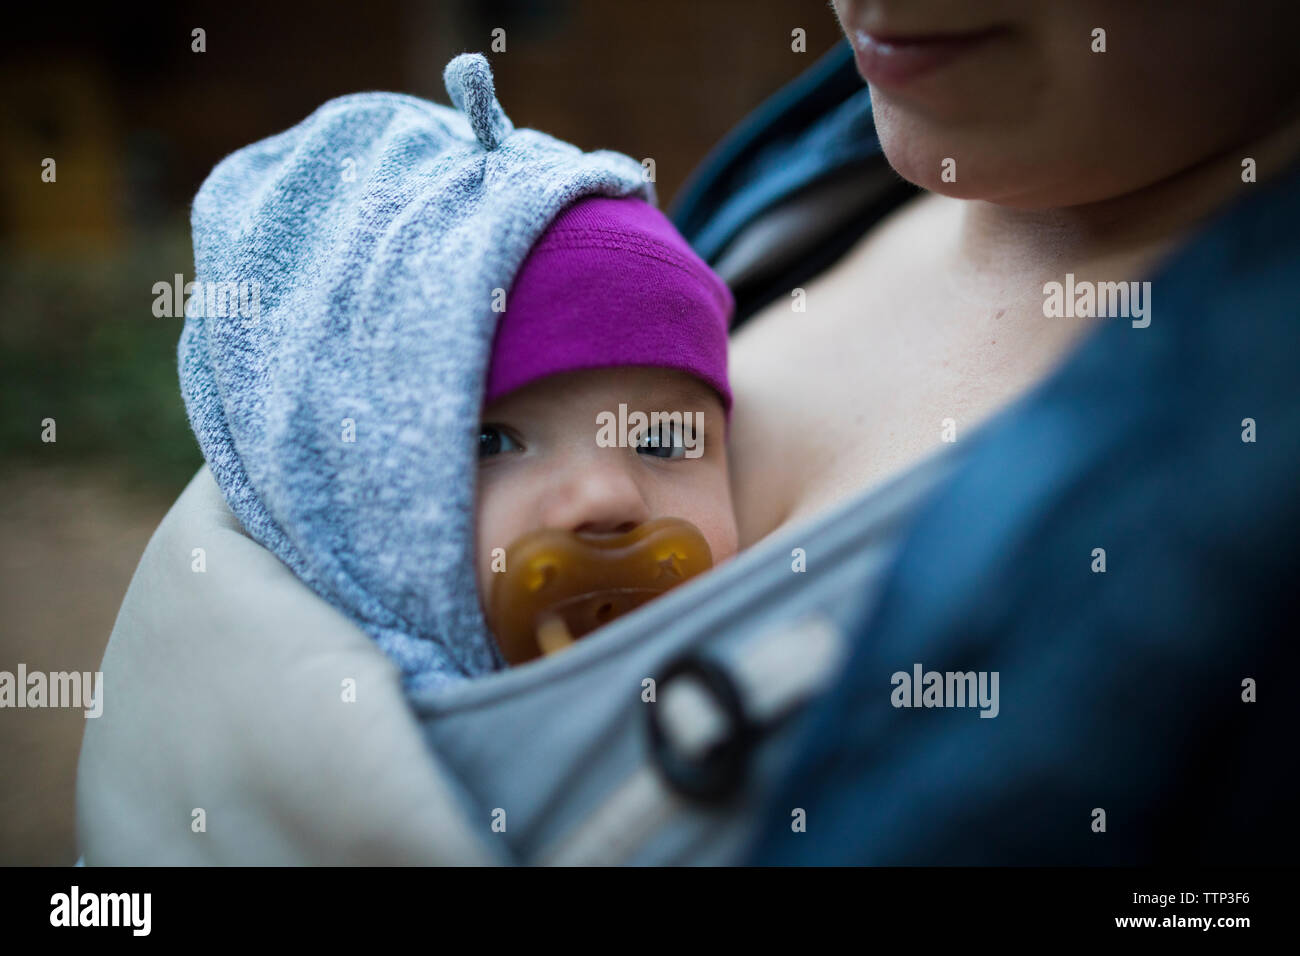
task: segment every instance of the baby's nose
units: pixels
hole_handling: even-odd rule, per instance
[[[627,533],[651,518],[650,509],[636,481],[619,463],[595,463],[589,460],[574,469],[553,493],[546,517],[546,526],[560,528],[578,533],[601,534]]]

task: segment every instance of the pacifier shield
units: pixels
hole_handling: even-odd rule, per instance
[[[712,567],[712,552],[702,533],[693,524],[678,518],[659,518],[619,535],[578,534],[557,529],[539,529],[521,537],[506,550],[506,570],[496,576],[488,602],[487,619],[505,658],[513,665],[552,653]]]

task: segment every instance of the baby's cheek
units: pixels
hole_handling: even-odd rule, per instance
[[[700,527],[709,543],[715,566],[735,555],[738,547],[738,532],[729,499],[725,503],[725,509],[718,514],[717,519],[708,527]]]
[[[710,474],[707,481],[699,483],[693,493],[677,499],[680,510],[662,512],[671,516],[680,517],[691,522],[698,528],[708,541],[715,566],[734,555],[738,548],[738,528],[725,469],[719,469]]]
[[[530,529],[529,517],[531,502],[528,470],[517,467],[500,467],[511,463],[500,462],[480,471],[477,489],[475,542],[475,565],[480,600],[485,607],[496,580],[505,569],[505,551],[522,533]]]
[[[712,499],[715,503],[711,532],[705,532],[714,551],[714,559],[715,565],[731,557],[737,552],[739,544],[739,533],[735,507],[732,496],[728,456],[723,451],[717,457],[711,476]]]
[[[476,580],[480,602],[486,606],[493,582],[493,549],[506,547],[499,540],[499,519],[495,506],[497,497],[486,482],[479,481],[475,526],[475,551],[474,556]]]

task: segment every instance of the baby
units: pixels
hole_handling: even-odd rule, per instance
[[[584,152],[535,130],[516,129],[501,107],[485,57],[463,53],[443,73],[452,108],[402,94],[360,93],[328,101],[295,127],[239,150],[218,164],[196,195],[192,210],[197,289],[253,289],[262,308],[252,318],[189,309],[178,347],[180,382],[191,424],[215,480],[246,533],[279,557],[301,580],[370,635],[400,669],[405,687],[415,693],[482,676],[564,644],[736,551],[724,442],[730,397],[726,376],[726,334],[731,295],[653,206],[654,189],[634,158],[607,151]]]
[[[575,574],[588,558],[587,577],[566,590],[563,575],[551,585],[561,595],[631,591],[643,569],[618,570],[620,563],[583,550],[629,546],[619,553],[635,565],[638,542],[648,547],[661,539],[638,534],[657,518],[675,518],[697,529],[714,564],[736,553],[737,531],[731,500],[724,436],[732,401],[726,374],[727,328],[733,301],[725,284],[700,260],[662,214],[641,199],[586,198],[563,210],[533,247],[513,284],[494,341],[480,428],[476,535],[479,594],[506,659],[517,664],[550,647],[513,646],[501,630],[505,614],[519,611],[511,594],[499,599],[492,614],[492,589],[511,587],[505,556],[513,544],[544,528],[571,534],[555,566]],[[603,603],[607,621],[629,606]],[[680,543],[676,557],[686,560],[689,543]],[[677,584],[682,567],[662,575]],[[657,580],[658,565],[643,564]]]

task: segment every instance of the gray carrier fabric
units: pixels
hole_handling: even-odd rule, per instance
[[[458,686],[417,694],[412,701],[429,743],[476,803],[466,810],[505,861],[532,864],[718,865],[736,862],[747,845],[755,813],[789,759],[802,705],[834,676],[845,651],[850,627],[861,623],[872,605],[900,537],[916,507],[957,462],[956,445],[947,447],[892,481],[808,524],[781,531],[725,564],[558,655]],[[794,571],[796,547],[804,550],[806,571]],[[736,729],[757,724],[767,729],[747,736]],[[681,660],[688,665],[678,678],[668,673]],[[652,679],[655,701],[645,700]]]

